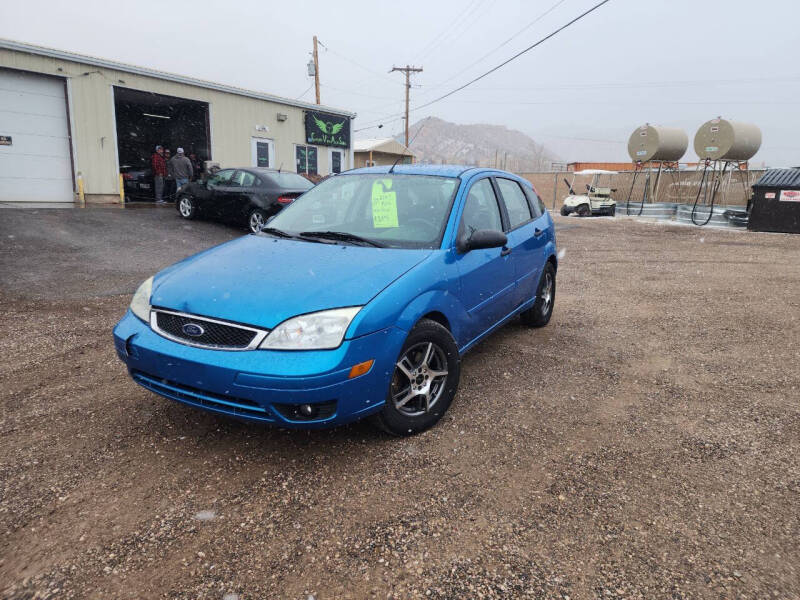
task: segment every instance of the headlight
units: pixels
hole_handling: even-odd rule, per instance
[[[259,347],[263,349],[287,350],[331,349],[339,346],[352,320],[362,307],[349,307],[312,313],[291,318],[283,322],[268,334]]]
[[[150,277],[141,284],[133,296],[130,306],[130,310],[139,318],[149,324],[150,316],[150,300],[152,289],[153,277]]]

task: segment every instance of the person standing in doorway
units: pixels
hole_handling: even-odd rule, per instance
[[[194,172],[193,176],[193,180],[196,180],[200,178],[203,170],[203,166],[202,163],[194,152],[190,152],[188,156],[192,164]]]
[[[175,185],[174,173],[172,172],[171,159],[171,152],[169,148],[166,148],[164,154],[167,166],[167,172],[165,182],[165,186],[164,195],[167,202],[174,201]]]
[[[175,179],[176,187],[176,191],[189,182],[193,175],[194,169],[191,160],[185,156],[183,147],[178,147],[176,155],[169,162],[168,168],[172,173]]]
[[[164,148],[160,145],[156,145],[155,150],[151,158],[151,163],[154,179],[154,184],[155,200],[157,204],[162,204],[166,201],[163,200],[164,186],[164,180],[167,174],[167,164],[164,155]]]

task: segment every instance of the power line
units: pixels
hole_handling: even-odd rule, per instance
[[[347,62],[348,62],[380,78],[389,81],[393,84],[398,84],[398,82],[391,78],[387,77],[385,73],[381,73],[366,66],[336,51],[319,41],[318,43],[328,52]]]
[[[440,84],[435,86],[429,86],[433,88],[441,87],[448,82],[454,79],[474,66],[478,64],[491,55],[512,41],[546,16],[567,0],[559,0],[557,2],[526,25],[510,37],[497,46],[444,81]]]
[[[295,100],[299,100],[301,98],[309,91],[310,91],[313,86],[314,86],[314,82],[313,82],[306,88],[307,89],[300,94],[300,95],[295,98]]]
[[[429,49],[419,60],[423,59],[430,55],[436,49],[455,40],[459,37],[464,35],[468,31],[477,23],[480,18],[486,2],[481,2],[475,6],[471,12],[465,11],[465,18],[461,25],[460,30],[454,29],[450,35],[445,35],[439,38],[436,44]]]
[[[471,92],[479,93],[484,92],[494,93],[499,92],[537,92],[549,90],[609,89],[666,88],[680,88],[712,84],[721,85],[730,85],[756,83],[786,83],[795,84],[800,83],[800,75],[785,77],[759,77],[728,79],[722,79],[662,81],[628,82],[608,82],[552,85],[541,85],[534,88],[528,87],[491,87],[473,88]],[[388,105],[384,103],[359,112],[381,113],[388,109]]]
[[[468,12],[472,10],[481,0],[472,0],[470,4],[460,14],[460,15],[450,22],[435,36],[426,44],[418,54],[413,57],[415,61],[417,61],[429,53],[429,49],[433,49],[442,39],[444,35],[458,27],[465,18]]]
[[[462,90],[492,73],[498,70],[558,34],[596,10],[611,1],[609,0],[603,0],[592,7],[533,44],[519,52],[503,62],[468,82],[449,92],[435,99],[414,108],[416,110],[429,106],[446,98]]]
[[[611,1],[609,0],[603,0],[592,7],[558,28],[546,36],[489,70],[447,93],[421,105],[415,106],[409,110],[414,111],[427,107],[448,97],[464,89],[503,67],[558,34],[596,10]],[[378,119],[368,123],[383,123],[384,119]],[[388,115],[385,119],[389,119],[396,116],[396,114]],[[362,131],[373,127],[364,127],[358,130]],[[387,121],[384,123],[389,123],[394,121]]]

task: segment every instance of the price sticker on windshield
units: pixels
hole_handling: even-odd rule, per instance
[[[372,208],[373,224],[374,228],[392,228],[399,227],[396,197],[396,192],[391,189],[393,183],[391,179],[376,180],[372,186],[371,200]]]

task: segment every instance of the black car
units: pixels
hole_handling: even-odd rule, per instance
[[[148,166],[125,165],[121,165],[120,169],[123,179],[126,200],[134,200],[153,201],[154,197],[153,180],[153,175],[152,168]]]
[[[247,226],[251,232],[256,232],[264,225],[265,221],[314,185],[309,180],[295,173],[263,168],[222,169],[204,181],[191,182],[178,189],[176,207],[180,215],[187,220],[202,217]]]

